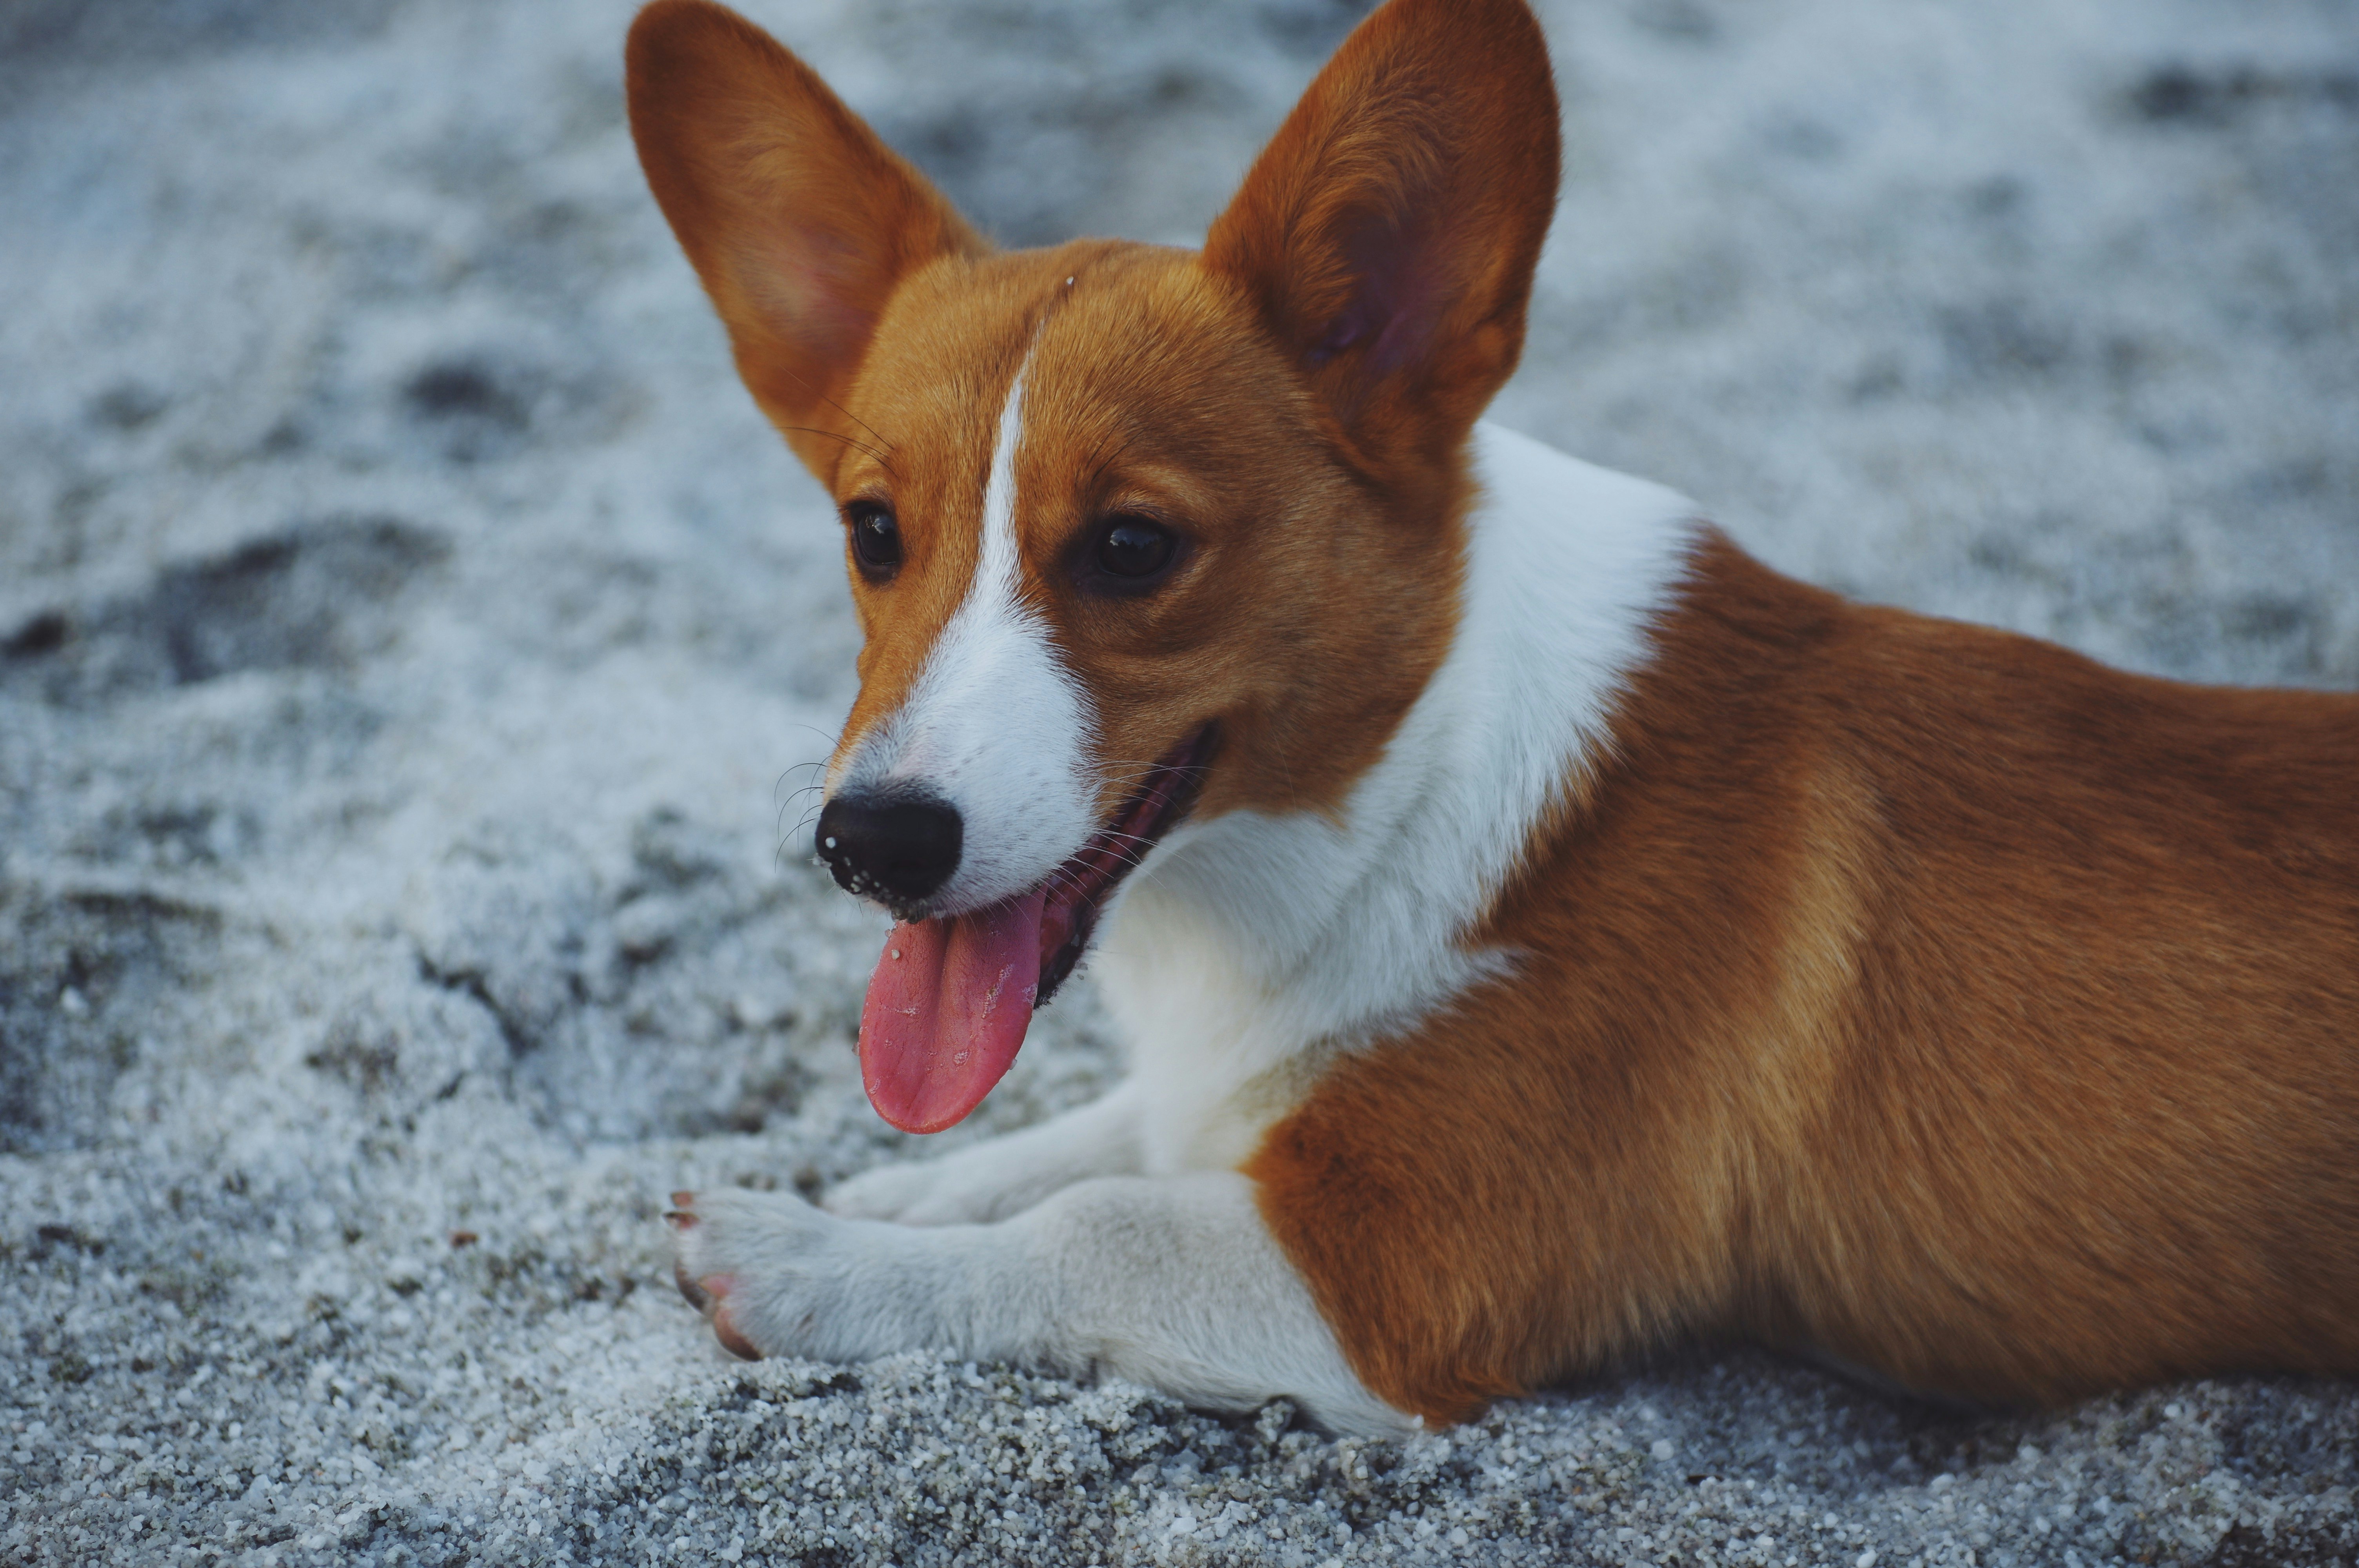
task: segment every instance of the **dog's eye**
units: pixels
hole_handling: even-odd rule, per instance
[[[843,506],[843,514],[851,536],[853,552],[859,568],[874,580],[891,576],[902,560],[902,546],[897,521],[889,508],[875,502],[854,501]]]
[[[1125,514],[1115,516],[1102,527],[1092,558],[1097,570],[1131,587],[1140,587],[1167,570],[1176,554],[1178,539],[1171,530],[1147,517]]]

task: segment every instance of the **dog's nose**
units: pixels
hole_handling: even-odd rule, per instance
[[[842,888],[898,907],[911,904],[933,892],[950,879],[961,861],[963,820],[950,804],[929,796],[844,795],[828,803],[820,816],[816,836],[818,853]]]

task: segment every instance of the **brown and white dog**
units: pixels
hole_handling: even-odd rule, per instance
[[[1309,90],[1197,253],[1104,240],[995,252],[790,53],[708,0],[657,0],[630,35],[630,117],[650,185],[724,320],[754,396],[840,506],[864,645],[860,691],[830,767],[819,848],[841,881],[897,914],[866,1001],[860,1053],[875,1108],[911,1131],[955,1123],[1008,1067],[1031,1016],[1085,952],[1134,1052],[1130,1079],[1100,1103],[939,1161],[873,1171],[810,1205],[738,1191],[678,1196],[681,1282],[733,1350],[852,1359],[916,1347],[1128,1377],[1215,1408],[1290,1396],[1338,1430],[1405,1431],[1677,1336],[1730,1336],[1810,1351],[1930,1395],[2038,1402],[2154,1379],[2246,1369],[2359,1372],[2359,697],[2191,687],[2123,674],[2024,637],[1854,604],[1764,569],[1664,488],[1596,469],[1476,419],[1514,366],[1558,178],[1558,116],[1543,37],[1519,0],[1393,0],[1358,29]]]

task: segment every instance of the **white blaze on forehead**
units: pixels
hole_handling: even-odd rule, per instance
[[[1022,601],[1016,469],[1031,358],[1029,354],[1013,382],[997,422],[983,502],[975,572],[963,602],[944,626],[900,709],[874,728],[843,771],[837,791],[898,788],[929,793],[957,807],[963,820],[962,863],[932,903],[942,913],[964,913],[1025,891],[1081,849],[1095,829],[1093,784],[1085,760],[1093,719],[1082,689],[1060,659],[1042,618]]]
[[[1028,355],[1013,380],[998,421],[984,500],[982,533],[976,572],[962,614],[987,602],[1016,615],[1023,613],[1016,600],[1020,582],[1020,562],[1016,534],[1016,454],[1022,438],[1022,405],[1032,358]]]

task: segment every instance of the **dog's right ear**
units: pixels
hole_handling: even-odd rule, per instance
[[[878,319],[899,283],[925,263],[946,254],[979,255],[990,248],[934,188],[843,104],[815,73],[758,27],[712,0],[656,0],[637,16],[625,46],[626,83],[631,130],[651,189],[728,329],[742,379],[806,465],[826,483],[855,427],[837,406],[864,358]]]

